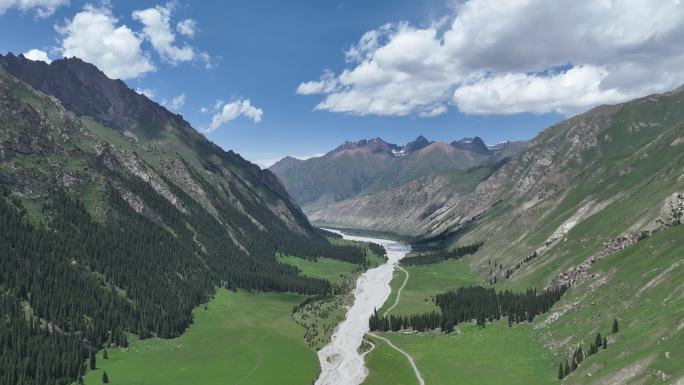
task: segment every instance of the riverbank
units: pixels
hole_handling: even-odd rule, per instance
[[[380,244],[387,250],[387,262],[362,274],[357,280],[354,292],[354,302],[347,312],[344,321],[340,323],[332,337],[331,342],[318,352],[321,369],[321,375],[315,384],[320,385],[358,385],[362,383],[368,374],[364,360],[364,354],[359,352],[359,348],[362,344],[365,335],[369,330],[368,321],[373,312],[384,304],[391,292],[390,282],[397,264],[410,250],[410,246],[391,240],[348,235],[337,231],[346,239]]]

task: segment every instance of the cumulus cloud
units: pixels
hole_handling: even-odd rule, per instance
[[[47,63],[51,63],[51,61],[48,56],[47,52],[37,49],[32,49],[22,54],[26,58],[33,61],[42,61]]]
[[[17,9],[23,12],[31,10],[35,10],[37,18],[45,18],[52,15],[58,7],[70,4],[68,0],[0,0],[0,16],[7,12],[10,9]]]
[[[177,23],[176,28],[177,32],[184,36],[190,37],[194,37],[196,30],[196,21],[192,19],[186,19]]]
[[[177,111],[181,109],[185,104],[185,98],[186,100],[185,92],[181,94],[174,97],[169,101],[165,99],[164,100],[163,99],[161,104],[167,108],[172,111]]]
[[[159,6],[142,10],[133,11],[132,17],[143,24],[143,33],[150,42],[155,51],[159,54],[162,59],[173,64],[193,60],[195,53],[193,48],[187,45],[181,47],[174,45],[176,35],[172,31],[170,19],[172,10],[171,4],[166,6]],[[194,20],[191,27],[185,26],[187,32],[191,29],[194,34]]]
[[[684,38],[684,4],[673,0],[651,1],[644,0],[578,1],[513,0],[504,2],[493,0],[471,0],[451,3],[454,11],[447,24],[435,23],[419,28],[404,22],[387,24],[366,33],[344,54],[349,67],[336,75],[325,71],[319,80],[301,83],[296,90],[301,95],[320,94],[325,96],[315,109],[361,115],[409,115],[434,116],[446,112],[450,104],[463,112],[475,114],[506,114],[522,112],[573,114],[603,103],[614,103],[650,93],[665,91],[684,83]]]
[[[118,21],[107,8],[98,8],[87,4],[83,10],[75,15],[71,20],[67,19],[65,25],[55,27],[62,37],[60,50],[65,57],[77,57],[94,64],[110,78],[127,79],[134,78],[155,70],[154,64],[141,48],[142,38],[125,25],[119,25]]]
[[[589,106],[618,102],[627,98],[632,98],[638,96],[612,88],[602,88],[601,83],[610,74],[604,69],[591,66],[573,67],[565,72],[543,76],[515,73],[489,77],[458,87],[454,93],[454,100],[461,111],[471,114],[511,114],[525,112],[541,113],[552,112],[568,115],[581,111]]]
[[[206,129],[206,133],[214,131],[223,125],[228,123],[242,116],[256,123],[260,122],[263,114],[263,110],[252,105],[250,99],[241,99],[226,103],[219,100],[211,107],[214,112],[210,126]]]
[[[325,70],[318,81],[311,81],[300,84],[297,89],[297,93],[301,95],[307,95],[323,93],[330,93],[334,91],[338,86],[339,82],[333,72],[329,70]]]

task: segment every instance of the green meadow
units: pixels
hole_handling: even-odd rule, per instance
[[[314,261],[291,256],[285,256],[281,255],[276,258],[279,262],[296,266],[300,270],[302,275],[324,279],[334,283],[340,283],[345,280],[343,279],[358,270],[358,266],[354,264],[337,260],[326,258],[319,258]]]
[[[439,293],[462,286],[468,286],[477,284],[471,273],[468,259],[446,261],[434,264],[415,266],[402,266],[409,274],[410,278],[401,292],[400,300],[389,314],[410,314],[421,313],[440,309],[434,305],[434,296]],[[383,313],[395,302],[398,291],[404,281],[406,276],[402,270],[396,269],[391,283],[392,293],[379,312]]]
[[[243,385],[286,384],[299,385],[311,383],[318,376],[319,366],[315,351],[308,347],[303,338],[304,329],[291,319],[291,308],[306,298],[300,295],[284,293],[266,293],[230,292],[220,289],[205,311],[203,306],[194,311],[194,324],[180,337],[167,340],[157,338],[132,342],[128,348],[119,348],[108,351],[109,359],[102,359],[102,353],[98,353],[97,370],[89,372],[85,379],[86,384],[101,384],[103,371],[107,372],[111,384],[122,385],[184,385],[193,384],[212,385],[239,384]]]
[[[537,336],[530,325],[519,325],[509,328],[504,321],[489,323],[484,329],[473,324],[460,325],[457,333],[446,335],[439,333],[423,333],[419,334],[399,333],[382,333],[381,335],[412,356],[426,383],[432,385],[445,385],[449,384],[470,385],[489,384],[526,385],[531,384],[540,385],[556,383],[556,358],[539,344]],[[367,357],[367,364],[371,372],[363,385],[400,384],[418,384],[414,374],[406,358],[384,342],[370,338],[377,346]],[[393,380],[388,383],[386,375]]]
[[[482,328],[472,324],[459,324],[457,333],[446,335],[439,333],[380,333],[413,357],[426,383],[433,384],[548,384],[555,383],[557,360],[551,352],[544,348],[539,336],[529,324],[520,324],[509,328],[505,322],[493,322]],[[409,278],[401,293],[398,305],[391,310],[389,314],[416,314],[440,309],[433,303],[435,294],[460,287],[479,284],[471,271],[469,258],[426,265],[402,267],[409,273]],[[407,358],[382,341],[368,337],[377,347],[366,356],[369,375],[363,385],[398,384],[418,384]],[[379,312],[384,313],[394,302],[407,274],[398,268],[391,283],[392,294]]]

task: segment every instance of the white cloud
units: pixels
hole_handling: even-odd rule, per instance
[[[192,47],[185,45],[181,47],[174,45],[175,39],[175,35],[171,28],[170,18],[172,9],[171,5],[159,6],[142,10],[137,10],[132,13],[132,17],[144,24],[143,33],[150,42],[155,51],[159,54],[162,59],[173,64],[180,62],[189,61],[195,57],[195,53]]]
[[[170,110],[173,111],[177,111],[181,109],[185,104],[185,98],[186,100],[185,92],[181,94],[176,96],[171,99],[170,101],[166,100],[167,99],[162,100],[161,104],[166,107]]]
[[[139,94],[146,96],[148,99],[152,100],[154,97],[154,91],[150,89],[136,88],[135,91]]]
[[[454,12],[449,24],[434,23],[425,27],[416,27],[404,22],[388,24],[367,33],[344,54],[350,67],[337,74],[325,72],[319,80],[301,83],[296,90],[300,95],[321,94],[325,97],[315,109],[362,115],[409,115],[434,116],[445,112],[451,103],[462,111],[475,114],[506,114],[520,112],[557,112],[568,114],[583,111],[598,104],[619,102],[638,96],[667,90],[684,83],[684,4],[673,0],[551,1],[539,0],[471,0],[451,2]]]
[[[33,61],[42,61],[47,63],[51,63],[51,61],[48,56],[47,52],[37,49],[31,49],[23,54],[25,58],[26,58]]]
[[[331,93],[338,87],[339,83],[334,73],[329,70],[325,70],[318,81],[311,81],[300,84],[297,89],[297,93],[301,95],[307,95],[325,93]]]
[[[41,18],[45,18],[52,15],[58,7],[70,4],[68,0],[0,0],[0,15],[2,15],[10,9],[17,9],[23,12],[35,9],[36,17]]]
[[[228,103],[224,103],[218,100],[216,104],[211,109],[216,112],[212,117],[212,120],[209,126],[206,130],[207,133],[214,131],[223,125],[228,123],[241,116],[243,116],[251,120],[255,123],[259,123],[262,120],[263,110],[252,105],[250,99],[241,99]]]
[[[189,37],[194,37],[197,28],[197,24],[195,20],[191,19],[186,19],[177,23],[176,28],[177,32],[184,36]]]
[[[70,20],[66,20],[65,25],[56,27],[62,38],[60,50],[65,57],[77,57],[83,60],[94,64],[110,78],[128,79],[137,77],[155,70],[155,66],[141,48],[143,39],[125,25],[118,25],[118,21],[107,8],[97,8],[87,4],[82,11],[78,13]]]

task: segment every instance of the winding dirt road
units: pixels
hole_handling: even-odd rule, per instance
[[[405,273],[405,278],[403,283],[397,292],[397,295],[393,304],[383,313],[383,317],[386,317],[389,312],[395,307],[396,307],[400,299],[401,293],[403,289],[406,285],[409,278],[409,274],[407,270],[406,270],[400,266],[397,266],[397,268]]]
[[[411,365],[419,384],[421,385],[425,385],[425,382],[412,356],[392,343],[389,339],[382,337],[374,333],[369,333],[369,335],[373,337],[383,341],[391,347],[405,356]]]

